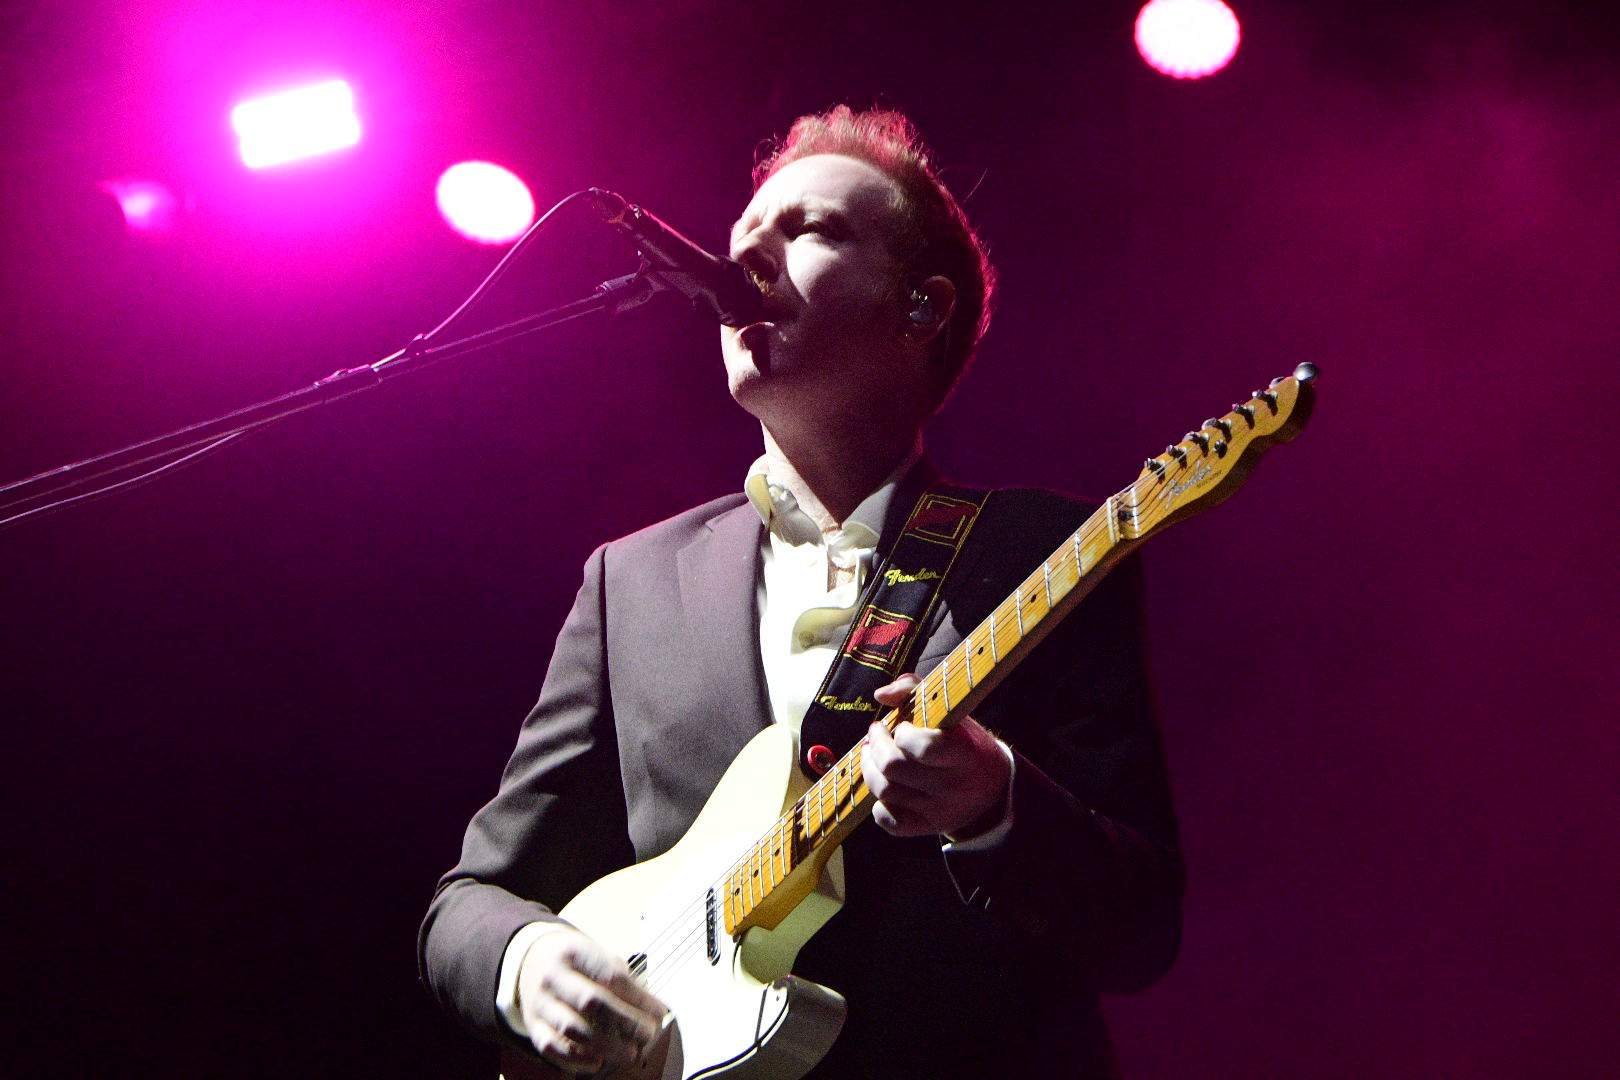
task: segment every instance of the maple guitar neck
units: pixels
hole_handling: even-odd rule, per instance
[[[972,711],[1123,557],[1169,525],[1219,503],[1239,488],[1265,448],[1296,436],[1308,418],[1314,398],[1315,366],[1302,363],[1292,376],[1282,378],[1148,460],[1135,481],[1108,499],[918,684],[909,702],[882,714],[878,721],[891,731],[903,721],[930,728],[948,728]],[[774,927],[799,901],[834,849],[871,815],[874,800],[861,775],[862,744],[858,744],[823,774],[728,872],[724,880],[724,928],[735,935],[755,926]]]

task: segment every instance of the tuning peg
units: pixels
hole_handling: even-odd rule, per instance
[[[1165,464],[1156,457],[1149,457],[1144,463],[1144,468],[1158,475],[1162,476],[1165,471]]]
[[[1317,378],[1319,374],[1318,369],[1315,364],[1308,362],[1303,362],[1296,367],[1294,374],[1294,378],[1301,383],[1307,383]]]
[[[1224,457],[1227,453],[1229,448],[1228,444],[1225,440],[1221,440],[1214,443],[1214,448],[1218,457]]]
[[[1187,452],[1176,443],[1166,447],[1165,453],[1175,458],[1178,463],[1185,463],[1187,456]]]
[[[1201,425],[1205,428],[1212,428],[1219,431],[1225,438],[1230,439],[1232,432],[1231,424],[1223,419],[1208,419]]]
[[[1260,400],[1265,403],[1274,414],[1277,412],[1277,395],[1269,390],[1262,390],[1252,393],[1252,398]]]
[[[1199,431],[1187,433],[1184,437],[1185,440],[1191,441],[1198,445],[1201,451],[1206,454],[1209,452],[1210,444],[1210,439]]]
[[[1269,385],[1271,389],[1275,389],[1281,385],[1282,383],[1286,381],[1286,377],[1277,377],[1270,381]]]
[[[1250,428],[1255,426],[1254,410],[1249,404],[1234,404],[1231,410],[1244,418]]]

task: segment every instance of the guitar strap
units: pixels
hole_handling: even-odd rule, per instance
[[[991,492],[938,483],[920,495],[880,572],[868,584],[864,599],[818,693],[811,702],[800,727],[800,765],[810,776],[819,776],[853,746],[882,709],[873,692],[905,671],[924,628],[928,626],[945,580]]]

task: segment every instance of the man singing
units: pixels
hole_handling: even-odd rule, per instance
[[[958,380],[987,327],[993,275],[983,247],[904,116],[839,108],[801,119],[755,172],[755,195],[731,231],[730,249],[766,294],[765,320],[721,333],[730,393],[761,424],[764,454],[749,469],[743,489],[595,550],[496,797],[471,820],[459,864],[441,880],[419,937],[420,968],[434,999],[478,1033],[579,1074],[636,1058],[656,1037],[666,1008],[624,962],[553,914],[585,885],[613,870],[666,852],[686,831],[731,759],[766,725],[807,726],[799,745],[807,768],[865,737],[861,768],[881,830],[860,829],[845,843],[846,903],[801,951],[794,972],[843,993],[849,1016],[814,1077],[1116,1076],[1097,993],[1140,990],[1168,971],[1178,945],[1183,871],[1145,665],[1136,560],[1126,560],[965,720],[945,731],[901,722],[891,733],[865,713],[818,719],[815,738],[843,745],[811,747],[807,719],[918,498],[942,481],[923,452],[922,430]],[[1085,520],[1092,507],[1045,491],[1005,488],[989,493],[920,630],[910,666],[924,675]],[[890,677],[874,697],[891,706],[909,699],[916,676]]]

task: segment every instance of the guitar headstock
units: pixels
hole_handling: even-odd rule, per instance
[[[1119,496],[1131,507],[1128,524],[1130,537],[1139,539],[1175,521],[1213,506],[1231,495],[1242,484],[1262,453],[1275,443],[1288,441],[1300,432],[1311,413],[1318,370],[1312,363],[1301,363],[1292,375],[1273,380],[1267,389],[1259,391],[1221,417],[1211,419],[1160,454],[1147,459],[1137,480]]]

